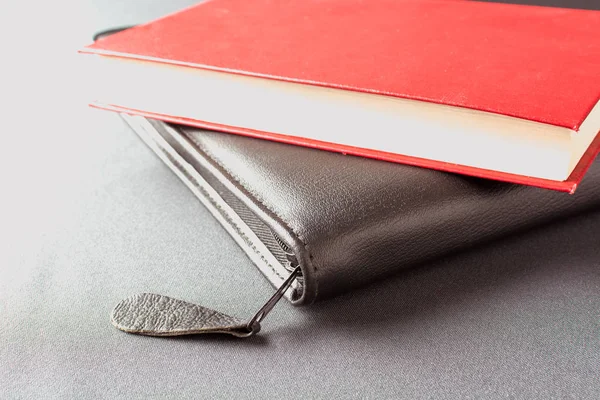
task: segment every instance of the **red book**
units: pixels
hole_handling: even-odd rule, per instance
[[[600,12],[454,0],[313,0],[293,1],[271,0],[209,0],[171,15],[102,39],[81,51],[99,55],[95,106],[194,126],[435,169],[573,192],[600,148]]]

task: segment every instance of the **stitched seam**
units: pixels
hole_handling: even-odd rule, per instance
[[[207,149],[195,138],[184,131],[184,135],[189,139],[205,153],[227,173],[234,180],[241,186],[245,188],[254,198],[257,201],[267,210],[278,218],[280,222],[300,240],[307,252],[316,278],[316,274],[317,270],[312,261],[313,257],[310,251],[309,244],[287,223],[276,213],[268,207],[258,194],[250,190],[241,182],[239,178],[232,173],[213,153]],[[318,294],[318,283],[315,286],[315,299]]]
[[[248,247],[252,249],[256,255],[260,256],[261,261],[272,270],[275,275],[283,280],[287,279],[281,275],[277,270],[264,256],[256,247],[254,242],[243,231],[241,227],[232,219],[227,210],[223,209],[219,203],[205,188],[202,183],[195,179],[188,173],[180,162],[167,153],[165,153],[170,160],[175,164],[184,175],[200,189],[200,191],[220,213],[224,218],[244,240]]]

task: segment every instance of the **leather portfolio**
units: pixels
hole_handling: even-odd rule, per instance
[[[299,265],[300,273],[284,295],[295,305],[307,304],[359,287],[440,256],[511,233],[588,210],[600,207],[600,162],[594,162],[579,190],[573,195],[518,185],[480,179],[380,161],[172,124],[123,114],[123,118],[145,142],[191,190],[231,235],[270,282],[279,288]]]

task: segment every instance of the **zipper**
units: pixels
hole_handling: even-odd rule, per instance
[[[299,265],[299,263],[295,254],[291,248],[276,234],[272,230],[271,233],[274,239],[286,256],[287,262],[283,264],[284,268],[290,272],[294,271]],[[302,276],[300,274],[297,279],[301,280]]]

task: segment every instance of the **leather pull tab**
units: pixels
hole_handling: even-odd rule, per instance
[[[259,324],[256,331],[249,329],[244,321],[239,319],[199,305],[157,294],[144,293],[135,295],[121,301],[114,309],[111,315],[111,322],[117,328],[126,332],[152,336],[174,336],[207,333],[223,333],[241,337],[251,336],[261,328]]]
[[[208,333],[225,334],[241,337],[249,337],[259,332],[261,328],[260,323],[273,308],[300,273],[300,268],[298,265],[277,291],[253,317],[248,322],[202,306],[166,296],[149,293],[138,294],[127,298],[118,303],[111,313],[111,323],[117,328],[125,332],[151,336],[176,336]]]

